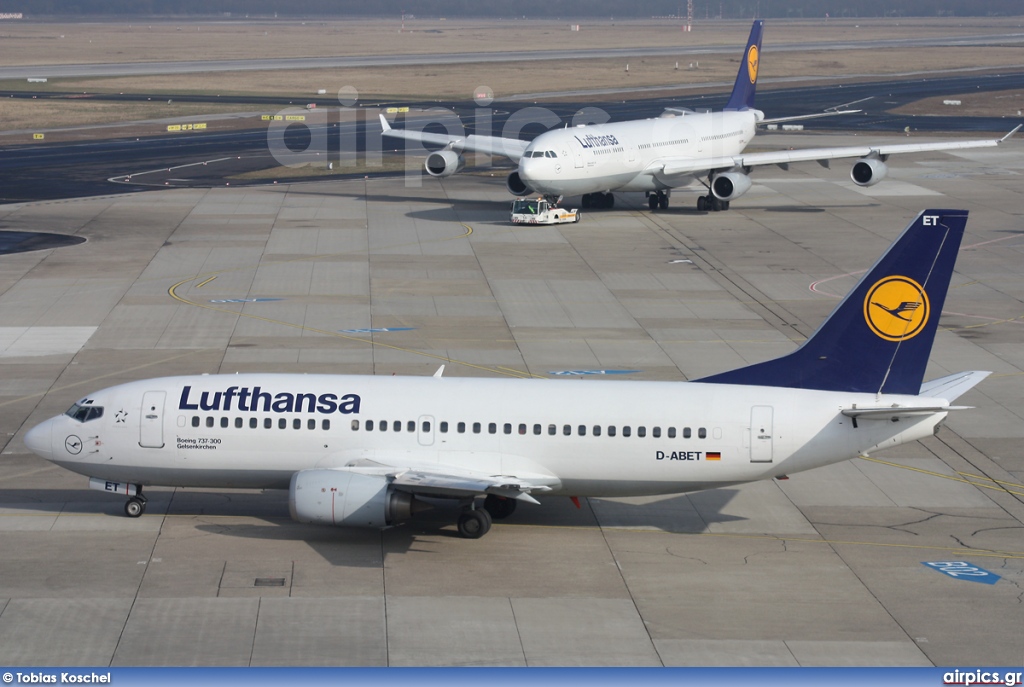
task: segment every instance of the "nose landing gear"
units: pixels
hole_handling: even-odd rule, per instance
[[[143,495],[141,486],[139,486],[136,495],[128,499],[125,504],[124,509],[126,516],[133,518],[139,517],[145,513],[147,500]]]

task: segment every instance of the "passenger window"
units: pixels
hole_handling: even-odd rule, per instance
[[[482,426],[480,422],[475,422],[472,427],[474,435],[475,434],[479,434],[481,431]]]
[[[518,427],[518,433],[521,435],[525,435],[527,432],[527,427],[525,423],[521,423]]]
[[[504,434],[508,435],[512,433],[512,424],[510,423],[504,423],[503,428],[503,430]]]
[[[364,423],[364,429],[368,431],[373,431],[374,427],[374,422],[371,420],[365,420]]]
[[[601,426],[599,425],[594,425],[593,428],[593,434],[596,438],[597,437],[601,436],[602,430]]]
[[[422,422],[422,431],[428,434],[431,430],[431,424],[429,421],[426,421]]]
[[[685,427],[682,434],[683,438],[691,438],[691,428],[687,427]]]
[[[556,425],[552,424],[549,424],[548,429],[548,435],[553,436],[556,434],[557,430]]]
[[[587,429],[585,425],[579,425],[577,429],[578,431],[578,435],[581,436],[586,436],[587,433]]]
[[[295,418],[292,423],[293,429],[297,430],[301,429],[302,424],[301,419],[297,418]]]
[[[379,431],[387,431],[388,424],[387,421],[380,420],[378,426]]]
[[[446,421],[441,421],[439,424],[439,431],[442,433],[447,433],[448,431],[448,422]]]
[[[286,429],[287,425],[287,420],[284,418],[280,418],[278,422],[278,425],[279,429]]]
[[[540,435],[542,432],[542,428],[540,424],[534,424],[533,427],[533,434],[536,435]]]
[[[331,425],[330,420],[328,419],[323,419],[321,425],[323,430],[329,430]]]
[[[652,436],[655,438],[660,438],[661,434],[661,428],[658,426],[652,428]]]
[[[646,436],[646,428],[643,426],[641,426],[637,428],[637,435],[640,439]]]
[[[496,423],[493,423],[493,422],[488,424],[488,433],[491,434],[496,434],[497,432],[497,427]]]
[[[465,422],[461,422],[457,423],[457,432],[461,434],[465,433],[466,427],[466,426]]]
[[[243,424],[243,419],[240,417],[236,417],[234,423],[235,428],[242,428]]]
[[[408,421],[407,424],[407,431],[411,433],[411,432],[415,432],[415,421]]]
[[[671,426],[668,430],[667,434],[668,438],[675,438],[676,436],[676,428]]]
[[[360,421],[357,419],[353,419],[351,422],[351,428],[354,432],[355,431],[359,430],[360,425]]]
[[[314,419],[309,419],[307,422],[307,428],[310,430],[315,430],[316,428],[316,420]]]
[[[567,424],[563,426],[563,435],[566,436],[570,436],[572,433],[572,429],[570,425]]]
[[[206,427],[211,428],[214,426],[214,418],[212,417],[207,417],[206,420]]]
[[[197,415],[192,417],[191,426],[194,427],[199,427],[200,423],[200,419]]]
[[[706,428],[702,427],[698,429],[698,438],[702,439],[706,438],[707,434]]]
[[[608,437],[612,437],[616,436],[616,427],[614,426],[608,426],[607,433]]]
[[[631,427],[629,426],[623,426],[622,431],[622,435],[623,437],[627,437],[631,436]]]
[[[255,430],[258,426],[258,422],[257,418],[250,418],[249,423],[249,427]]]
[[[268,429],[272,428],[272,422],[271,418],[265,418],[264,421],[264,428]]]
[[[220,420],[220,428],[224,428],[228,427],[229,423],[229,421],[227,417],[222,417]]]
[[[401,430],[402,425],[401,421],[394,421],[393,424],[393,431],[396,432],[400,432]]]

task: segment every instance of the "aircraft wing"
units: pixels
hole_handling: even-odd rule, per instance
[[[538,503],[531,494],[550,491],[559,482],[555,478],[539,475],[523,477],[514,475],[497,475],[441,464],[408,466],[387,464],[392,460],[376,458],[351,461],[342,469],[363,474],[385,476],[389,478],[396,489],[419,494],[447,497],[457,497],[489,494],[534,503]]]
[[[490,155],[508,157],[517,163],[520,159],[530,142],[516,139],[497,137],[470,135],[461,137],[404,129],[393,129],[387,121],[384,115],[380,113],[380,119],[384,136],[416,141],[451,149],[459,153],[468,152],[478,152]]]
[[[658,173],[668,176],[713,170],[778,165],[784,167],[790,163],[816,161],[826,166],[829,160],[846,158],[878,157],[883,159],[890,155],[921,152],[954,150],[997,146],[1015,134],[1023,125],[1019,125],[1001,139],[989,139],[920,143],[854,146],[773,151],[769,152],[748,153],[710,158],[694,158],[662,159],[647,169],[651,173]]]

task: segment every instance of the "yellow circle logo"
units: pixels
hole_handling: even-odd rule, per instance
[[[923,287],[914,280],[904,276],[890,276],[877,281],[868,291],[863,306],[865,320],[874,333],[885,340],[898,342],[914,337],[923,329],[929,318],[930,308],[928,297]]]
[[[758,49],[756,45],[752,45],[748,51],[747,60],[748,74],[751,84],[755,83],[757,78],[759,54],[758,53]]]

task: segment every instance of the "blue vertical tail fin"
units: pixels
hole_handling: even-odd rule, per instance
[[[753,108],[758,71],[764,22],[763,20],[755,20],[752,27],[730,98],[724,109],[729,110],[739,110]]]
[[[739,384],[842,391],[918,395],[921,386],[968,215],[967,210],[924,210],[905,230],[808,340],[793,353],[779,358],[698,380],[710,383]]]

